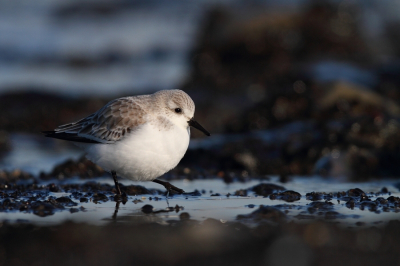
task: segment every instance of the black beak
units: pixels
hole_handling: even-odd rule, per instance
[[[193,118],[188,121],[189,126],[191,126],[199,130],[205,134],[205,135],[210,136],[211,134],[205,129],[196,121]]]

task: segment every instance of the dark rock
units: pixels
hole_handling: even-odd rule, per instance
[[[53,183],[50,184],[46,186],[49,188],[49,191],[54,192],[59,192],[61,191],[59,187]]]
[[[34,202],[31,204],[31,208],[34,214],[41,217],[45,217],[51,215],[52,215],[55,213],[56,209],[52,204],[44,202],[36,201],[38,202]]]
[[[354,188],[356,189],[351,189],[347,191],[347,195],[350,197],[354,197],[359,198],[360,201],[370,200],[369,199],[365,192],[358,188]]]
[[[361,197],[366,195],[365,192],[358,188],[354,188],[356,189],[351,189],[347,191],[348,196],[353,197]]]
[[[101,193],[95,193],[92,197],[93,202],[96,203],[100,201],[106,202],[107,200],[108,202],[108,198],[105,194]]]
[[[147,204],[145,205],[141,208],[141,209],[143,213],[148,214],[153,212],[154,208],[152,205]]]
[[[18,207],[18,204],[14,201],[16,200],[9,198],[7,198],[2,201],[0,206],[2,210],[12,210]]]
[[[306,198],[307,200],[316,201],[325,199],[325,200],[333,198],[332,197],[332,196],[328,194],[327,194],[324,192],[309,192],[311,193],[306,193]]]
[[[371,211],[377,211],[377,206],[378,206],[377,202],[373,201],[362,201],[360,204],[360,209],[368,208]]]
[[[19,208],[19,211],[23,212],[24,211],[28,211],[30,207],[28,204],[29,203],[22,203]]]
[[[238,196],[245,197],[247,196],[247,190],[241,189],[236,191],[235,190],[234,196]]]
[[[388,189],[385,187],[383,187],[380,192],[383,193],[389,193]]]
[[[387,200],[390,204],[391,203],[395,204],[395,206],[400,206],[400,197],[397,197],[391,196],[387,198]]]
[[[182,221],[186,221],[190,219],[190,217],[189,213],[185,212],[182,212],[179,216],[180,220]]]
[[[9,194],[9,196],[16,199],[17,198],[22,195],[21,194],[18,190],[15,190],[15,191]]]
[[[59,203],[64,206],[73,207],[71,206],[75,206],[79,205],[70,199],[71,198],[65,197],[60,197],[56,199],[57,203]]]
[[[387,204],[388,202],[388,200],[387,200],[382,197],[377,197],[379,198],[375,198],[377,199],[375,200],[378,204],[383,205]]]
[[[76,199],[80,199],[83,195],[83,193],[77,191],[73,191],[70,196],[72,198]]]
[[[268,196],[273,193],[278,191],[282,191],[286,189],[285,188],[281,186],[269,183],[262,183],[251,188],[251,190],[255,192],[257,195],[264,196]]]
[[[289,190],[288,191],[280,192],[271,194],[269,197],[272,200],[278,199],[279,200],[283,200],[287,202],[293,202],[301,199],[301,194],[297,192]]]
[[[80,198],[80,202],[87,203],[88,201],[89,200],[85,197],[81,197],[83,198]]]

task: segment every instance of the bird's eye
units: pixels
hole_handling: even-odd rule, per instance
[[[182,109],[180,108],[175,108],[175,112],[177,113],[181,113],[182,111]]]

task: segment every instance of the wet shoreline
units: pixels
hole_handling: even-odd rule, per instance
[[[279,183],[279,177],[271,177],[269,181],[259,180],[226,184],[221,179],[189,180],[172,180],[173,184],[193,193],[181,195],[171,195],[166,202],[164,189],[150,182],[132,183],[122,181],[122,189],[126,192],[129,188],[134,195],[127,195],[127,202],[115,202],[112,179],[104,177],[87,180],[74,178],[53,183],[54,179],[35,184],[30,181],[20,181],[18,185],[2,185],[0,221],[0,262],[6,265],[14,265],[36,263],[47,263],[61,265],[81,265],[111,263],[134,263],[138,265],[160,264],[167,265],[219,265],[229,263],[236,265],[252,264],[261,265],[273,263],[284,264],[304,263],[304,265],[357,265],[361,261],[364,266],[397,261],[400,242],[399,203],[394,203],[385,210],[384,203],[376,204],[381,199],[398,198],[400,194],[395,180],[383,180],[359,183],[345,183],[313,177],[305,178],[298,177],[286,183]],[[274,195],[297,188],[301,195],[299,200],[291,201],[286,198],[277,199]],[[18,207],[30,205],[27,209],[4,209],[18,202],[23,203]],[[142,196],[138,190],[133,192],[133,188],[142,189]],[[310,193],[304,193],[306,188],[310,189]],[[234,196],[244,192],[248,195]],[[353,188],[346,191],[341,191],[345,188]]]
[[[176,213],[176,217],[185,212],[199,222],[209,218],[229,222],[238,221],[253,227],[261,222],[291,222],[301,223],[319,220],[332,222],[352,227],[362,226],[385,225],[389,220],[397,219],[400,211],[400,194],[396,180],[383,180],[359,183],[340,183],[316,177],[298,177],[286,183],[279,183],[279,177],[271,177],[267,180],[253,180],[245,182],[235,182],[227,184],[221,179],[204,179],[200,180],[176,179],[169,181],[187,192],[180,194],[169,193],[167,201],[165,188],[151,182],[135,182],[123,179],[121,181],[122,197],[116,197],[112,179],[106,176],[102,178],[79,179],[74,178],[61,181],[52,179],[39,181],[31,179],[1,184],[0,211],[3,221],[18,223],[18,219],[22,219],[29,223],[41,223],[36,217],[50,217],[53,224],[59,224],[65,220],[79,221],[96,224],[100,220],[107,219],[117,212],[121,215],[146,217],[152,214],[164,223],[169,217],[168,213]],[[275,217],[282,217],[275,221]],[[41,220],[46,224],[46,219]],[[272,209],[266,209],[267,205]]]

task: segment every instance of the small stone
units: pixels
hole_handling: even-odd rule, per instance
[[[88,202],[88,199],[84,197],[82,197],[81,199],[80,197],[80,202],[88,203],[86,202]]]
[[[186,221],[190,219],[190,214],[186,212],[181,212],[183,213],[179,214],[179,219],[182,221]]]
[[[147,204],[145,205],[141,208],[142,212],[148,214],[153,212],[154,207],[151,205]]]

